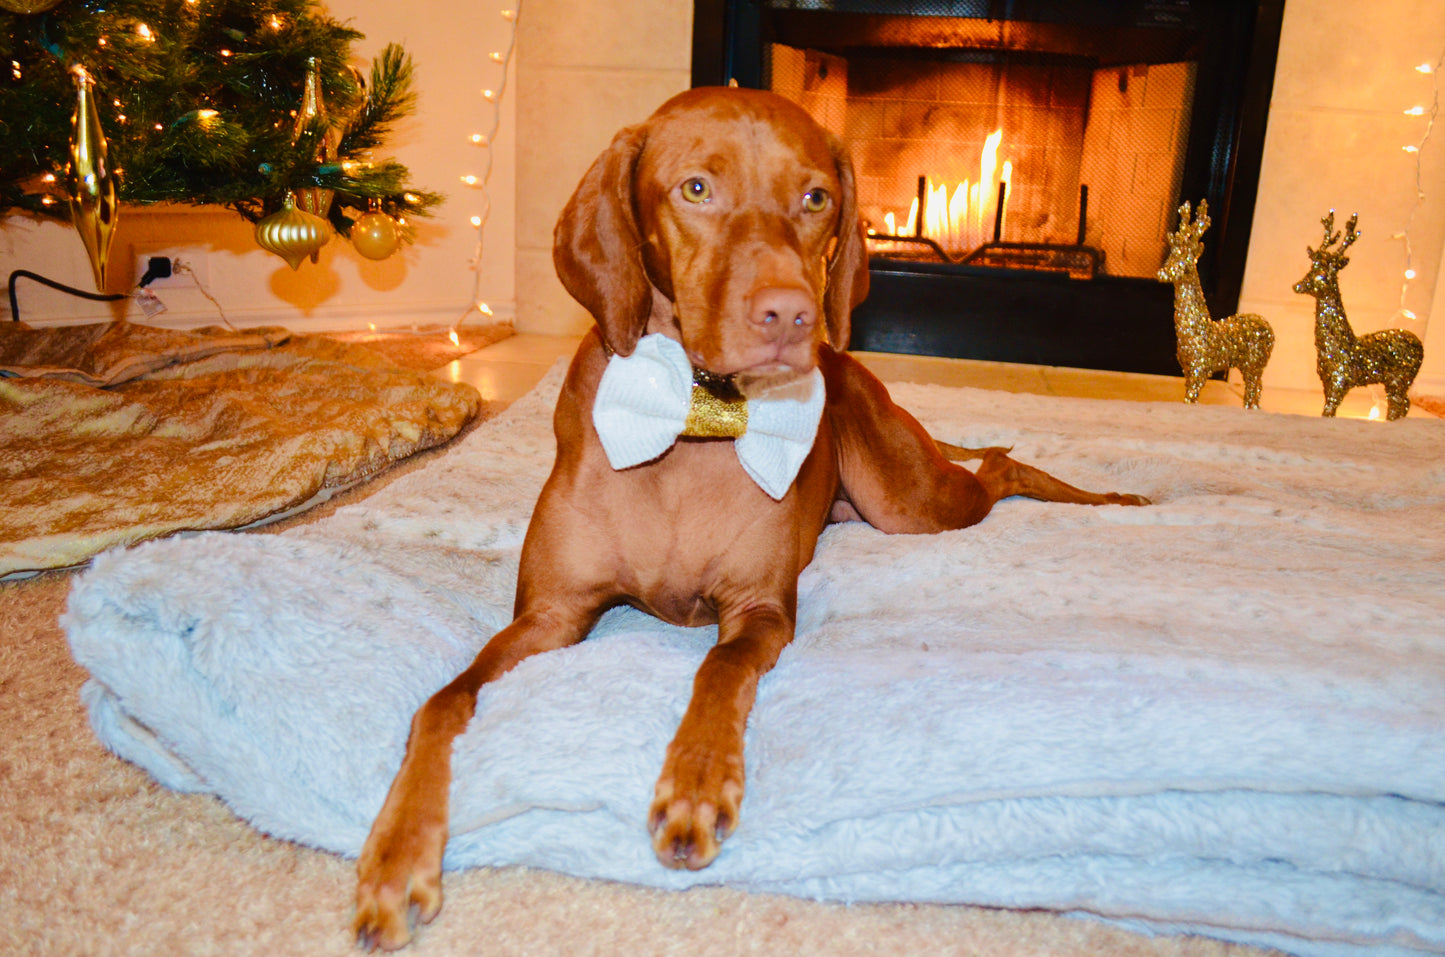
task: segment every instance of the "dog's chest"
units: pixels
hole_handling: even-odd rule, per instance
[[[811,541],[802,555],[800,527],[821,527],[821,520],[801,514],[806,497],[793,492],[775,502],[754,483],[738,463],[729,440],[683,440],[657,461],[605,477],[611,489],[606,516],[610,541],[615,542],[618,592],[659,618],[690,626],[715,622],[718,605],[772,596],[781,588],[791,589],[801,568],[811,556]]]

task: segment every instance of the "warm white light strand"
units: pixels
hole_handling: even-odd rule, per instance
[[[470,174],[462,178],[465,183],[478,189],[481,197],[481,213],[472,217],[471,222],[477,232],[476,250],[471,264],[474,271],[473,304],[459,320],[458,324],[476,311],[490,317],[492,311],[483,298],[481,289],[485,230],[491,211],[488,186],[493,167],[494,143],[500,126],[503,100],[507,85],[509,68],[516,45],[517,28],[521,13],[522,0],[516,0],[513,8],[501,11],[500,15],[511,24],[505,52],[489,54],[489,60],[501,67],[501,78],[496,88],[482,91],[483,100],[491,107],[491,126],[486,134],[472,134],[470,140],[484,150],[485,163],[481,177]]]
[[[1395,237],[1403,241],[1405,252],[1405,270],[1400,299],[1400,315],[1411,321],[1416,317],[1406,304],[1411,282],[1418,275],[1413,267],[1413,253],[1410,237],[1410,229],[1416,214],[1423,204],[1426,197],[1423,186],[1422,172],[1424,148],[1431,136],[1439,110],[1440,93],[1439,86],[1441,70],[1445,67],[1445,50],[1440,55],[1433,67],[1427,63],[1416,67],[1415,71],[1432,76],[1433,85],[1431,105],[1427,108],[1416,106],[1405,111],[1408,116],[1429,116],[1422,137],[1418,142],[1403,147],[1414,159],[1415,201],[1412,205],[1404,227]]]

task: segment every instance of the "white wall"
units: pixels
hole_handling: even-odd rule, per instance
[[[1276,328],[1277,346],[1266,375],[1266,386],[1317,390],[1312,300],[1291,291],[1309,264],[1304,247],[1320,243],[1322,215],[1335,207],[1341,226],[1350,213],[1359,212],[1361,235],[1341,280],[1346,309],[1358,332],[1405,325],[1420,335],[1428,347],[1417,390],[1445,394],[1445,293],[1436,293],[1445,250],[1445,128],[1439,129],[1420,154],[1424,198],[1409,228],[1417,278],[1410,283],[1405,305],[1417,316],[1412,322],[1399,314],[1405,267],[1404,243],[1392,237],[1403,229],[1416,200],[1415,159],[1400,148],[1423,137],[1428,119],[1404,115],[1413,104],[1430,105],[1436,79],[1413,69],[1445,53],[1445,23],[1436,0],[1287,0],[1258,200],[1240,308],[1264,314]],[[520,161],[518,231],[518,325],[536,331],[579,331],[588,320],[566,296],[551,273],[550,236],[557,212],[584,169],[615,129],[641,119],[670,93],[687,85],[691,4],[677,0],[530,0],[522,34]]]
[[[521,53],[518,78],[517,329],[528,332],[579,334],[591,326],[591,317],[566,293],[556,276],[552,258],[552,236],[557,217],[583,174],[620,128],[646,119],[666,98],[690,86],[692,5],[688,0],[527,0],[520,28]]]
[[[330,0],[330,13],[367,35],[354,49],[364,69],[387,42],[402,42],[416,63],[417,113],[401,123],[378,157],[393,156],[410,168],[414,184],[448,195],[433,218],[418,220],[417,242],[379,263],[362,258],[339,236],[322,249],[319,265],[305,262],[295,274],[277,257],[255,246],[251,225],[230,212],[184,207],[163,210],[124,206],[120,212],[110,258],[109,292],[127,292],[142,272],[145,252],[157,246],[184,248],[199,260],[201,278],[234,323],[278,323],[296,330],[453,321],[470,312],[476,287],[500,318],[511,318],[514,300],[516,125],[514,80],[508,87],[490,182],[491,212],[485,231],[480,281],[471,266],[477,247],[477,233],[468,220],[482,210],[479,192],[462,184],[461,175],[483,173],[484,152],[467,137],[490,126],[490,109],[479,90],[499,87],[503,72],[487,55],[505,48],[512,26],[499,15],[510,0],[436,0],[423,8],[374,0]],[[94,289],[90,266],[80,241],[68,227],[13,216],[0,226],[0,272],[23,268],[89,291]],[[39,324],[112,318],[121,308],[85,302],[22,280],[19,289],[21,319]],[[189,283],[180,279],[159,290],[169,309],[150,323],[190,327],[217,321],[217,309]],[[129,319],[145,318],[127,302]]]
[[[1445,316],[1437,290],[1445,244],[1445,128],[1437,128],[1420,154],[1423,198],[1409,231],[1417,277],[1410,284],[1404,305],[1418,317],[1412,322],[1400,314],[1405,265],[1405,243],[1393,237],[1404,229],[1416,202],[1415,158],[1401,148],[1422,138],[1429,118],[1407,116],[1404,110],[1419,104],[1429,109],[1439,75],[1423,75],[1414,68],[1423,63],[1435,64],[1445,50],[1445,20],[1438,0],[1385,0],[1376,4],[1353,0],[1287,0],[1259,192],[1239,309],[1264,315],[1276,331],[1276,347],[1265,377],[1265,386],[1318,389],[1313,336],[1314,301],[1291,290],[1310,266],[1305,246],[1318,247],[1324,235],[1320,219],[1333,207],[1338,230],[1357,211],[1361,236],[1348,253],[1351,263],[1341,274],[1341,291],[1348,316],[1357,334],[1390,327],[1409,328],[1426,341],[1425,364],[1416,382],[1416,392],[1445,394]]]
[[[1414,159],[1400,148],[1422,136],[1427,119],[1405,116],[1406,107],[1430,104],[1435,79],[1413,69],[1445,52],[1445,25],[1436,0],[1288,0],[1241,309],[1265,314],[1276,330],[1277,346],[1266,376],[1266,386],[1319,389],[1314,370],[1313,301],[1290,291],[1308,265],[1304,246],[1318,244],[1324,212],[1359,213],[1362,235],[1341,278],[1345,305],[1357,332],[1407,325],[1427,342],[1417,390],[1445,394],[1445,295],[1436,288],[1445,258],[1445,128],[1438,129],[1421,154],[1424,198],[1410,229],[1416,276],[1405,302],[1418,318],[1410,323],[1399,316],[1405,245],[1397,239],[1416,200]],[[378,0],[333,0],[330,9],[368,35],[360,51],[368,57],[390,39],[404,43],[417,59],[421,110],[395,137],[394,154],[411,167],[418,183],[450,194],[436,221],[422,225],[419,245],[380,264],[363,260],[339,240],[326,247],[320,267],[305,263],[298,274],[255,246],[244,220],[211,213],[151,213],[122,209],[113,267],[119,289],[139,275],[125,262],[130,247],[173,239],[207,244],[211,287],[232,317],[316,328],[358,321],[449,321],[471,304],[475,234],[467,220],[480,206],[458,177],[481,169],[481,152],[465,139],[486,118],[479,92],[500,74],[486,54],[504,46],[509,26],[498,13],[509,0],[441,0],[418,11]],[[556,282],[550,262],[551,231],[557,214],[582,173],[618,127],[641,120],[668,96],[689,84],[692,4],[683,0],[527,0],[520,19],[517,78],[509,88],[492,185],[493,212],[486,231],[481,293],[504,316],[515,298],[519,330],[577,333],[589,322]],[[0,269],[24,267],[88,288],[91,273],[80,242],[68,228],[11,221],[0,232]],[[109,316],[109,311],[23,284],[22,317],[39,320]],[[168,320],[214,321],[214,308],[178,287]]]

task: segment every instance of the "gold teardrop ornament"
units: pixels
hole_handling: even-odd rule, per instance
[[[395,221],[385,213],[378,211],[373,211],[360,216],[353,225],[350,234],[353,245],[360,255],[373,260],[383,260],[395,252],[400,243],[400,235]]]
[[[93,81],[82,66],[74,69],[77,92],[76,111],[72,118],[72,133],[66,177],[66,187],[72,221],[89,255],[97,291],[104,292],[108,258],[118,211],[115,177],[108,163],[108,145],[103,132],[93,94]]]
[[[310,57],[308,63],[301,103],[298,110],[292,138],[293,145],[310,124],[317,120],[327,121],[318,63],[315,57]],[[299,209],[325,219],[332,204],[334,192],[330,189],[315,186],[299,188],[294,191],[296,204]],[[313,159],[319,166],[330,163],[335,159],[334,134],[329,124],[317,145]]]
[[[329,224],[319,217],[297,208],[294,195],[288,191],[281,210],[262,219],[256,226],[255,239],[261,247],[283,258],[293,270],[297,270],[306,257],[320,250],[329,240]]]

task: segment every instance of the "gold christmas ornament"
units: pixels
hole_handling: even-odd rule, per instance
[[[283,258],[293,270],[297,270],[302,260],[309,256],[314,256],[329,240],[329,225],[317,216],[297,208],[294,194],[288,191],[281,210],[261,220],[255,228],[255,240],[263,248]]]
[[[58,5],[61,0],[0,0],[0,7],[8,11],[19,14],[32,14],[46,11]]]
[[[72,134],[66,178],[66,187],[72,221],[89,255],[97,291],[104,292],[108,257],[118,211],[115,179],[107,161],[108,145],[101,127],[93,93],[93,81],[83,67],[77,66],[73,70],[77,89],[76,111],[72,119]]]
[[[325,122],[326,118],[318,64],[316,58],[308,58],[308,65],[301,102],[292,139],[293,145],[308,126],[319,119]],[[293,190],[297,208],[326,220],[332,203],[334,190],[319,187],[304,187]],[[328,124],[317,146],[314,159],[319,166],[330,163],[335,159],[332,132]],[[319,253],[312,253],[312,262],[318,262]]]
[[[1333,417],[1349,389],[1376,382],[1383,385],[1388,395],[1388,420],[1405,417],[1409,409],[1408,391],[1423,361],[1423,343],[1413,332],[1401,329],[1380,330],[1357,338],[1347,320],[1338,285],[1338,272],[1350,262],[1344,251],[1358,239],[1357,213],[1348,220],[1343,238],[1334,230],[1334,210],[1323,219],[1324,241],[1318,250],[1307,247],[1312,267],[1293,288],[1295,292],[1316,298],[1315,335],[1318,374],[1326,394],[1322,416]]]
[[[373,260],[383,260],[395,252],[400,243],[400,235],[396,222],[389,216],[376,209],[360,216],[353,225],[350,234],[353,245],[360,255]]]
[[[1178,209],[1180,220],[1178,231],[1167,236],[1171,252],[1157,274],[1159,281],[1172,283],[1175,289],[1174,314],[1177,342],[1177,357],[1186,380],[1185,402],[1195,404],[1205,381],[1214,373],[1238,367],[1244,380],[1244,407],[1259,409],[1262,374],[1271,354],[1274,343],[1274,334],[1268,322],[1257,314],[1238,314],[1219,321],[1213,320],[1208,310],[1198,275],[1197,262],[1204,249],[1201,237],[1211,223],[1206,200],[1200,200],[1197,216],[1191,221],[1190,203],[1186,202]]]

